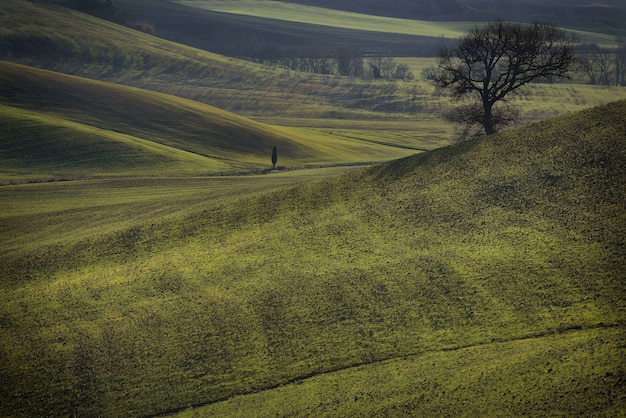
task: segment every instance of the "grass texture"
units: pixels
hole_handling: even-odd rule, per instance
[[[0,300],[1,414],[13,416],[49,415],[149,416],[180,412],[187,416],[390,415],[467,414],[561,415],[614,414],[625,409],[624,314],[625,159],[626,102],[622,101],[567,116],[286,189],[194,204],[163,217],[146,215],[114,230],[94,228],[91,234],[50,236],[49,228],[33,234],[30,246],[0,246]],[[55,212],[59,230],[73,222],[73,210],[41,213],[44,220]],[[162,206],[177,200],[180,195],[163,196]],[[14,222],[7,221],[5,231],[18,231]]]

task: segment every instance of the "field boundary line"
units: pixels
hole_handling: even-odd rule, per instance
[[[433,353],[442,352],[452,352],[470,348],[481,347],[502,343],[508,343],[548,337],[561,334],[572,333],[593,330],[604,330],[625,327],[626,324],[621,322],[611,324],[607,324],[601,323],[586,326],[580,325],[566,325],[548,329],[544,331],[527,334],[518,337],[504,338],[493,338],[487,342],[463,345],[451,347],[444,347],[439,349],[427,350],[417,353],[408,354],[386,358],[369,362],[363,362],[320,372],[313,372],[299,376],[295,378],[260,389],[255,391],[243,392],[211,401],[188,405],[183,407],[172,408],[157,414],[144,416],[143,418],[161,418],[173,415],[184,411],[191,408],[199,408],[227,401],[236,397],[259,394],[292,384],[298,384],[314,377],[325,375],[366,366],[381,364],[394,361],[403,360],[407,360]]]

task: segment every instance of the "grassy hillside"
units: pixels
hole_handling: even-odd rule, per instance
[[[324,7],[302,5],[298,2],[263,0],[237,0],[233,1],[211,0],[196,1],[192,0],[175,0],[176,2],[193,8],[281,21],[294,22],[362,31],[376,31],[383,37],[387,34],[400,34],[418,37],[412,41],[423,45],[418,49],[395,50],[409,54],[435,56],[444,39],[453,40],[459,38],[468,29],[477,23],[497,19],[508,19],[516,21],[532,21],[542,14],[533,11],[534,7],[530,4],[516,5],[518,9],[514,12],[503,7],[498,13],[497,6],[486,13],[469,13],[457,9],[457,14],[450,14],[445,21],[438,19],[434,21],[407,18],[408,14],[393,18],[380,16],[380,11],[371,8],[369,13],[357,13],[349,11],[340,11],[335,4],[320,2]],[[596,17],[595,24],[582,25],[587,31],[577,30],[581,43],[597,43],[601,45],[615,45],[615,36],[626,30],[616,16],[610,16],[611,11],[618,16],[622,14],[626,16],[626,10],[622,7],[593,7],[589,8],[573,8],[583,15],[584,10],[591,15],[599,9],[611,17],[609,19]],[[434,2],[421,7],[411,3],[411,8],[424,10],[432,7]],[[394,9],[393,5],[383,2],[379,2],[386,10]],[[366,53],[370,54],[376,51],[357,43]],[[493,2],[485,2],[482,7],[491,8]],[[551,16],[550,21],[559,20],[555,15]],[[122,0],[128,4],[137,0]],[[571,22],[564,21],[561,25],[567,26]],[[393,49],[382,52],[393,53]],[[573,28],[582,28],[579,24]],[[356,4],[352,9],[359,9]],[[550,8],[553,14],[555,8]],[[431,47],[425,47],[430,43]],[[609,29],[608,34],[604,31]]]
[[[157,36],[174,41],[230,56],[253,58],[273,51],[303,56],[314,50],[328,54],[335,52],[337,48],[349,46],[368,54],[399,54],[432,55],[440,42],[440,33],[433,28],[442,28],[447,33],[454,33],[443,25],[430,25],[425,22],[419,25],[403,23],[401,30],[383,27],[378,18],[356,15],[344,16],[339,12],[326,9],[306,8],[278,2],[163,2],[156,0],[116,0],[117,7],[139,20],[149,22],[155,26]],[[420,32],[417,28],[434,30]]]
[[[286,130],[262,124],[197,102],[143,90],[70,76],[0,61],[0,128],[3,140],[0,144],[0,182],[12,178],[17,181],[33,178],[81,178],[106,175],[164,176],[259,170],[269,168],[272,147],[277,146],[280,151],[280,163],[292,168],[307,165],[353,164],[396,158],[414,151],[387,145],[335,137],[321,133]]]
[[[525,0],[514,1],[466,0],[447,2],[439,2],[431,0],[396,0],[391,3],[380,0],[287,0],[287,2],[377,15],[417,19],[427,19],[437,21],[482,21],[499,18],[506,20],[525,21],[530,22],[539,18],[549,19],[559,25],[589,30],[597,30],[615,35],[624,35],[626,28],[624,24],[626,16],[626,9],[620,0],[610,0],[602,2],[545,1]]]
[[[624,272],[626,122],[626,102],[622,101],[568,116],[290,189],[211,204],[203,210],[196,205],[169,218],[148,217],[118,231],[94,230],[92,235],[52,240],[47,229],[32,240],[51,243],[15,248],[2,244],[0,358],[1,415],[64,415],[147,416],[208,404],[210,409],[190,412],[223,415],[304,415],[449,414],[584,415],[617,413],[624,410]]]

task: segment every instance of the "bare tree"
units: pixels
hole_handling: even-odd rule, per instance
[[[618,47],[615,54],[615,65],[616,85],[626,86],[626,38],[618,37],[617,40],[619,46]]]
[[[570,78],[569,70],[575,59],[573,40],[566,32],[551,24],[537,23],[529,25],[496,21],[472,29],[452,48],[445,47],[441,49],[438,60],[438,69],[432,81],[438,88],[451,88],[456,98],[474,97],[480,106],[481,114],[468,119],[479,123],[488,135],[496,132],[497,123],[505,122],[507,118],[494,118],[494,105],[533,81],[552,81],[559,78]],[[470,106],[472,113],[476,111],[475,106]]]
[[[593,85],[597,84],[598,80],[598,75],[599,71],[596,65],[596,61],[594,57],[595,53],[600,49],[595,45],[595,51],[591,53],[587,53],[579,57],[579,65],[582,72],[587,75],[589,79],[589,83]]]
[[[625,84],[626,61],[626,47],[620,43],[619,48],[601,48],[594,44],[592,51],[580,57],[581,69],[589,78],[591,84],[599,84],[607,86],[615,84],[616,86]]]
[[[348,47],[342,47],[337,49],[335,56],[336,65],[338,74],[344,76],[349,76],[360,77],[364,75],[362,53],[354,48]]]
[[[392,78],[400,80],[404,80],[409,81],[415,79],[414,75],[407,64],[398,64],[395,68],[395,69],[393,73]]]
[[[390,79],[392,78],[394,69],[396,65],[394,59],[390,57],[379,56],[373,57],[368,60],[368,63],[372,72],[372,78],[381,78]]]
[[[612,84],[611,78],[613,59],[613,51],[609,48],[601,48],[594,56],[595,63],[597,66],[599,74],[599,83],[608,86]]]

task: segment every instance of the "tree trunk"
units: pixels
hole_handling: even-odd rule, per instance
[[[483,119],[482,123],[486,134],[489,135],[495,134],[496,132],[493,122],[492,115],[492,108],[493,104],[486,102],[482,104],[484,104],[484,110]]]

